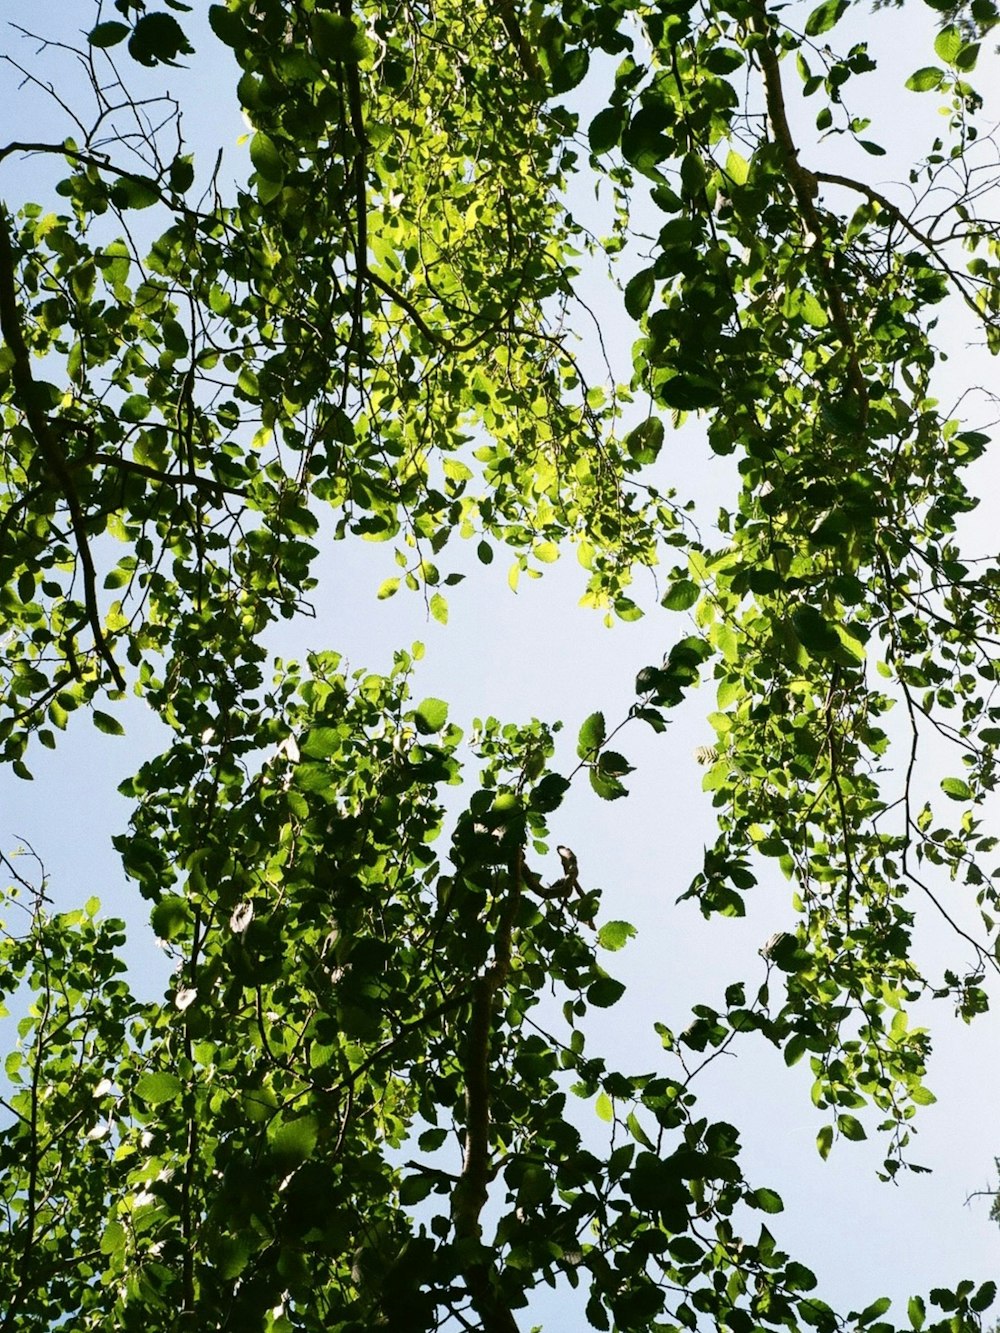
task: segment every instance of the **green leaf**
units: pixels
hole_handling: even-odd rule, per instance
[[[98,730],[106,734],[120,736],[125,734],[122,724],[114,717],[95,708],[92,712],[92,719],[95,726]]]
[[[299,754],[308,758],[321,760],[330,758],[341,750],[344,738],[342,731],[338,727],[322,726],[313,726],[298,740]]]
[[[140,17],[133,30],[128,45],[129,52],[137,62],[152,67],[159,63],[175,66],[177,56],[194,53],[179,23],[172,16],[162,12],[153,12]]]
[[[804,320],[815,328],[824,328],[829,321],[825,310],[813,292],[807,290],[802,293],[799,307]]]
[[[817,1135],[817,1146],[821,1157],[825,1160],[829,1157],[833,1142],[833,1127],[825,1124],[819,1131]]]
[[[627,623],[636,621],[644,616],[643,610],[630,598],[623,596],[618,596],[614,602],[614,612],[618,618]]]
[[[624,442],[627,452],[634,461],[642,465],[655,463],[664,442],[664,425],[658,417],[649,417],[627,435]]]
[[[806,1039],[800,1034],[793,1034],[786,1045],[783,1054],[784,1063],[790,1067],[797,1063],[805,1053],[807,1049]]]
[[[659,117],[648,108],[641,108],[623,131],[621,142],[624,159],[642,173],[660,181],[662,177],[657,165],[672,154],[672,144],[662,132]]]
[[[670,610],[679,611],[688,609],[698,601],[700,594],[700,589],[692,580],[684,579],[671,584],[661,601],[663,607]]]
[[[179,937],[187,932],[192,922],[191,910],[184,898],[174,895],[167,895],[153,907],[151,914],[151,925],[158,938],[169,941]]]
[[[824,2],[811,12],[807,18],[804,27],[805,33],[813,38],[829,31],[834,27],[848,7],[848,0],[824,0]]]
[[[589,778],[590,784],[595,793],[604,800],[614,800],[619,799],[627,795],[627,790],[617,778],[603,773],[596,767],[591,767],[589,771]]]
[[[623,984],[608,976],[601,976],[587,988],[586,997],[589,1004],[601,1008],[613,1007],[624,994],[626,989]]]
[[[742,186],[747,183],[750,171],[750,163],[732,148],[727,154],[725,165],[725,172],[730,181],[737,186]]]
[[[561,805],[563,797],[570,786],[569,780],[556,773],[551,773],[544,776],[532,790],[530,794],[529,803],[532,809],[544,814],[551,813]]]
[[[310,17],[313,44],[317,54],[329,64],[340,64],[357,65],[369,55],[369,44],[362,30],[354,19],[329,10],[315,10]]]
[[[109,48],[122,42],[129,34],[131,30],[127,25],[117,21],[107,21],[98,24],[87,34],[87,41],[92,46],[103,49]]]
[[[271,1122],[279,1105],[277,1097],[272,1088],[266,1085],[254,1088],[248,1088],[241,1094],[241,1102],[242,1108],[251,1123]]]
[[[654,1148],[654,1144],[643,1128],[635,1113],[631,1110],[626,1117],[626,1124],[629,1131],[633,1138],[644,1147],[651,1150]]]
[[[379,585],[376,596],[380,600],[385,600],[393,596],[397,591],[400,585],[400,577],[388,577]]]
[[[422,1152],[433,1152],[442,1147],[447,1140],[448,1134],[444,1128],[435,1128],[423,1132],[418,1139],[418,1146]]]
[[[529,1209],[537,1207],[548,1200],[552,1193],[552,1178],[547,1170],[541,1165],[531,1163],[526,1167],[520,1181],[517,1192],[517,1202],[520,1208]]]
[[[126,1243],[126,1233],[124,1227],[116,1219],[111,1219],[107,1223],[101,1236],[100,1245],[101,1254],[110,1255],[119,1255],[124,1251]]]
[[[427,697],[416,708],[414,716],[417,730],[424,734],[431,734],[439,732],[446,724],[448,713],[448,704],[439,698]]]
[[[179,194],[184,194],[190,188],[194,181],[195,175],[193,159],[192,155],[179,155],[172,160],[169,172],[170,189]]]
[[[834,628],[816,608],[804,606],[797,609],[792,613],[791,622],[797,638],[804,648],[813,655],[820,656],[833,652],[840,646],[840,640]]]
[[[430,599],[429,608],[431,616],[438,622],[442,624],[447,624],[448,620],[448,605],[447,601],[443,595],[439,593],[433,593]]]
[[[647,268],[634,276],[626,285],[624,296],[626,310],[632,318],[638,320],[646,311],[652,299],[655,289],[654,272],[652,268]]]
[[[787,1264],[785,1270],[785,1280],[789,1289],[800,1291],[813,1291],[818,1284],[816,1276],[811,1270],[800,1264],[793,1261]]]
[[[581,727],[578,735],[577,752],[580,758],[587,758],[604,743],[606,736],[606,726],[603,712],[594,712],[586,718]]]
[[[281,1116],[277,1116],[268,1124],[267,1139],[273,1156],[279,1160],[285,1170],[306,1161],[312,1154],[318,1141],[319,1122],[316,1116],[309,1114],[286,1120]]]
[[[908,1302],[908,1315],[912,1328],[919,1333],[925,1323],[926,1315],[926,1309],[923,1299],[919,1296],[912,1296]]]
[[[618,107],[607,107],[597,114],[591,122],[588,131],[588,141],[592,152],[599,155],[608,152],[617,146],[620,140],[625,121],[624,110]]]
[[[225,1280],[232,1280],[239,1277],[249,1261],[254,1251],[252,1243],[247,1237],[237,1237],[223,1234],[217,1237],[213,1246],[213,1267]]]
[[[214,4],[209,7],[208,14],[209,25],[217,38],[226,45],[238,50],[243,48],[248,44],[249,34],[239,17],[225,5]]]
[[[704,190],[708,178],[706,166],[699,153],[689,152],[681,159],[680,174],[683,195],[688,198],[697,198]]]
[[[610,750],[602,750],[597,761],[597,766],[602,775],[620,777],[632,772],[633,768],[620,753]]]
[[[597,936],[598,945],[609,951],[616,951],[624,947],[628,940],[636,935],[636,929],[629,921],[615,920],[606,923],[600,927]]]
[[[586,76],[589,66],[589,52],[585,47],[581,46],[567,51],[561,60],[557,62],[552,73],[552,91],[557,94],[562,94],[576,87]]]
[[[421,1202],[433,1191],[433,1177],[426,1173],[404,1177],[399,1188],[399,1203],[405,1207],[412,1206]]]
[[[769,1214],[777,1214],[784,1210],[783,1201],[777,1193],[767,1188],[757,1187],[748,1197],[748,1201],[755,1207]]]
[[[845,1113],[837,1116],[837,1125],[840,1132],[847,1140],[858,1141],[866,1139],[867,1135],[861,1122],[855,1116]]]
[[[662,377],[657,379],[655,385],[657,399],[666,406],[683,411],[693,411],[714,406],[720,401],[723,392],[721,386],[717,380],[706,375],[669,372]]]
[[[607,1123],[611,1123],[614,1115],[612,1102],[605,1091],[601,1091],[596,1098],[595,1109],[598,1118]]]
[[[142,1074],[136,1082],[134,1091],[141,1099],[151,1105],[158,1105],[178,1098],[183,1090],[183,1084],[176,1075],[164,1071]]]
[[[126,398],[119,410],[119,418],[126,423],[138,423],[144,421],[152,413],[152,405],[149,399],[143,395],[135,394]]]
[[[143,177],[128,175],[117,178],[111,188],[110,194],[112,200],[119,209],[130,209],[141,210],[155,205],[160,200],[160,189],[153,180]]]
[[[947,64],[954,66],[957,57],[965,44],[961,31],[955,24],[948,24],[937,35],[934,42],[934,53]]]
[[[254,167],[263,180],[280,185],[284,179],[285,171],[282,157],[273,140],[265,133],[258,131],[250,141],[250,156]]]
[[[969,1301],[970,1308],[977,1313],[982,1313],[994,1303],[997,1293],[997,1283],[989,1279],[981,1285]]]
[[[704,66],[714,74],[725,75],[743,67],[745,60],[744,53],[735,47],[714,46],[704,57]]]
[[[854,1317],[859,1327],[863,1327],[884,1315],[891,1306],[891,1298],[880,1297],[859,1314]]]
[[[973,794],[970,785],[963,780],[955,777],[947,777],[941,781],[940,785],[942,790],[952,799],[961,801],[970,800]]]
[[[937,67],[921,67],[910,76],[905,85],[908,90],[920,92],[935,90],[940,87],[945,77],[944,71]]]

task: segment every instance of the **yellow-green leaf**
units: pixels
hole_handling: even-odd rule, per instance
[[[728,153],[725,164],[725,172],[730,181],[737,186],[745,185],[749,177],[750,163],[732,148]]]

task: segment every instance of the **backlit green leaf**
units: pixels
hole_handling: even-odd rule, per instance
[[[135,1083],[135,1093],[144,1101],[151,1105],[158,1105],[178,1098],[183,1090],[183,1084],[175,1075],[167,1072],[154,1072],[141,1075]]]
[[[440,731],[446,724],[448,713],[448,704],[439,698],[427,697],[417,707],[414,715],[417,729],[424,734],[432,734]]]
[[[269,1124],[267,1130],[267,1138],[272,1154],[280,1160],[284,1169],[305,1161],[311,1156],[317,1144],[319,1133],[318,1118],[312,1115],[304,1115],[287,1120],[280,1116],[275,1117]]]
[[[603,713],[595,712],[588,716],[581,726],[578,737],[577,746],[577,753],[582,759],[591,754],[603,744],[606,736],[606,726]]]
[[[598,932],[598,942],[602,948],[611,951],[616,951],[624,947],[628,940],[636,935],[636,928],[627,921],[611,921],[604,924]]]
[[[922,67],[914,72],[906,82],[906,87],[911,90],[921,92],[935,90],[941,86],[945,76],[943,71],[937,67]]]
[[[943,27],[934,40],[934,49],[939,58],[949,65],[954,65],[957,57],[965,44],[960,30],[954,23]]]

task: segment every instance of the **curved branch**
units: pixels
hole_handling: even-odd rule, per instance
[[[4,206],[0,204],[0,330],[13,355],[11,376],[20,406],[47,465],[55,478],[69,509],[71,524],[83,573],[86,619],[90,626],[97,651],[108,667],[117,688],[124,691],[126,683],[105,636],[98,603],[95,569],[87,535],[85,517],[65,455],[45,413],[31,369],[30,353],[24,339],[17,303],[14,256],[9,229],[9,214]]]

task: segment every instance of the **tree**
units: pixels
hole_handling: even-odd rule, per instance
[[[997,971],[997,888],[980,810],[995,782],[997,560],[963,560],[955,529],[975,503],[962,478],[989,438],[937,410],[934,326],[942,301],[963,301],[997,351],[1000,253],[973,76],[982,39],[999,20],[992,0],[940,11],[934,54],[906,85],[944,104],[939,138],[912,168],[906,193],[823,167],[833,135],[880,155],[847,99],[873,62],[863,41],[838,51],[850,0],[825,0],[802,20],[764,0],[414,5],[235,0],[208,9],[209,30],[178,1],[116,0],[77,42],[45,43],[25,78],[52,87],[54,134],[0,147],[0,160],[56,168],[55,201],[0,205],[3,652],[0,727],[3,760],[19,778],[68,725],[120,731],[113,702],[136,691],[172,731],[171,744],[126,784],[135,813],[116,844],[178,966],[162,1004],[138,1002],[122,979],[122,928],[96,905],[59,915],[14,864],[0,961],[3,994],[33,996],[8,1062],[0,1161],[9,1240],[0,1253],[1,1329],[517,1329],[539,1283],[576,1287],[596,1329],[892,1326],[885,1301],[844,1317],[812,1295],[815,1279],[754,1215],[781,1212],[778,1194],[743,1175],[736,1127],[700,1116],[686,1059],[762,1038],[811,1065],[814,1101],[829,1112],[818,1148],[884,1131],[886,1178],[906,1168],[910,1121],[925,1102],[929,1034],[907,1023],[911,1004],[932,991],[969,1019],[986,1007],[985,974]],[[446,591],[469,570],[452,537],[513,559],[512,583],[576,545],[591,606],[626,622],[651,608],[643,569],[666,567],[665,609],[690,614],[663,660],[640,672],[626,718],[587,717],[572,773],[554,767],[554,724],[484,722],[465,739],[441,699],[411,697],[414,653],[399,652],[388,675],[346,672],[332,644],[303,665],[272,658],[281,623],[301,613],[319,575],[322,525],[340,539],[392,542],[400,572],[377,595],[410,589],[446,620]],[[688,892],[705,914],[742,915],[746,891],[778,867],[792,884],[794,915],[764,951],[765,983],[737,979],[680,1033],[658,1027],[673,1077],[621,1071],[587,1049],[587,1011],[614,1005],[623,989],[601,963],[632,931],[609,920],[566,846],[555,879],[535,869],[559,832],[559,804],[573,781],[607,802],[626,796],[628,728],[665,733],[670,713],[698,682],[714,691],[716,743],[700,752],[719,832]],[[648,191],[661,230],[623,292],[638,331],[630,385],[588,384],[573,338],[582,262],[636,258],[634,212]],[[179,108],[157,80],[183,60],[218,62],[226,47],[240,67],[236,95],[251,128],[247,172],[237,185],[187,150]],[[665,426],[692,418],[738,467],[739,497],[710,546],[663,481]],[[964,964],[925,977],[909,948],[916,912],[942,912],[941,876],[961,885],[982,911],[981,932],[954,922]],[[996,1287],[969,1283],[910,1301],[912,1328],[977,1329]],[[566,203],[571,177],[586,171],[611,197],[610,236],[593,236]],[[569,1096],[593,1101],[610,1143],[599,1153],[566,1111]],[[932,796],[923,756],[936,733],[961,760]],[[67,102],[48,62],[80,72],[89,101]],[[582,123],[571,94],[589,76],[601,110]]]

